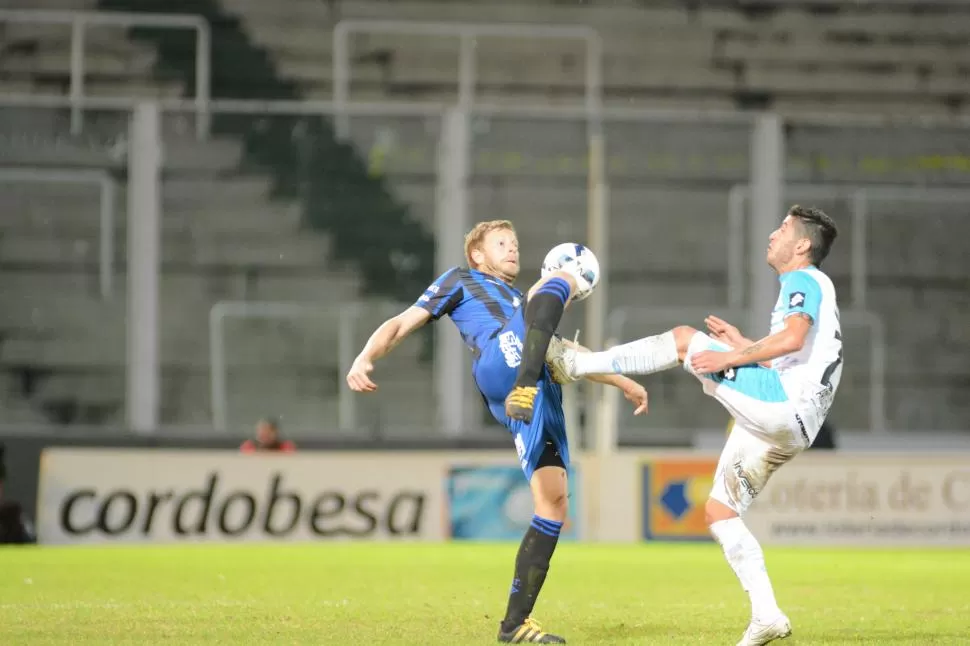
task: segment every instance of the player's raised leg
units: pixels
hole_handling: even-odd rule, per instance
[[[567,373],[576,378],[589,375],[602,374],[649,374],[677,367],[686,357],[691,341],[698,332],[690,326],[679,326],[663,333],[643,338],[597,352],[578,352],[568,349],[564,349],[562,356],[557,358]]]
[[[530,479],[530,486],[534,501],[534,516],[518,550],[506,614],[500,626],[498,640],[505,643],[566,643],[563,638],[543,631],[531,615],[547,575],[568,510],[567,486],[568,476],[555,445],[550,441],[545,444]]]
[[[550,341],[558,326],[566,306],[576,288],[576,278],[566,271],[559,271],[551,274],[540,281],[530,290],[524,313],[526,329],[521,360],[514,385],[505,400],[506,413],[510,418],[529,423],[532,418],[535,397],[538,391],[537,383],[546,360],[546,354]]]

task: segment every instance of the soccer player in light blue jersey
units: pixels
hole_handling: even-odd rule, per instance
[[[742,336],[737,328],[714,316],[705,319],[710,336],[685,325],[601,352],[581,353],[567,348],[549,360],[568,378],[601,374],[648,374],[682,365],[702,382],[704,392],[719,401],[736,420],[720,458],[706,510],[707,524],[751,600],[752,619],[738,646],[759,646],[791,635],[791,622],[778,607],[767,572],[761,546],[740,518],[764,487],[773,472],[811,445],[823,424],[840,382],[843,358],[838,303],[831,279],[819,269],[838,234],[832,219],[819,209],[794,206],[769,238],[767,261],[780,277],[779,297],[771,314],[770,334],[756,343]]]

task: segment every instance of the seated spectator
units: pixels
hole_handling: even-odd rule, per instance
[[[247,439],[240,447],[241,451],[245,453],[266,452],[283,452],[290,453],[296,450],[295,444],[289,440],[283,440],[281,437],[279,421],[271,418],[266,418],[259,421],[256,426],[256,435],[254,439]]]

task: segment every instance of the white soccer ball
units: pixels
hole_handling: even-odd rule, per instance
[[[541,267],[541,275],[544,277],[556,271],[562,271],[567,272],[575,278],[577,285],[576,292],[573,297],[573,301],[582,301],[592,293],[600,281],[600,268],[598,260],[593,252],[586,246],[575,243],[563,243],[556,246],[547,253]]]

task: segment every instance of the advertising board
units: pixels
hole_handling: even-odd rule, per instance
[[[470,466],[458,465],[452,466],[448,475],[447,492],[449,535],[453,540],[481,540],[514,541],[520,540],[530,525],[533,515],[533,500],[529,485],[518,465],[491,464]],[[573,467],[570,471],[568,493],[569,515],[563,527],[560,540],[576,539],[579,534],[578,519],[582,518],[579,496],[579,471]]]
[[[858,545],[878,546],[970,545],[970,457],[963,455],[830,455],[806,453],[776,472],[762,494],[754,503],[744,519],[754,534],[766,544]]]
[[[970,545],[970,457],[963,455],[873,454],[854,454],[810,451],[801,455],[778,470],[744,516],[745,523],[764,545],[948,546]],[[640,471],[641,540],[656,541],[710,540],[702,511],[712,485],[716,456],[642,456],[638,463]]]
[[[426,540],[442,538],[442,485],[445,469],[441,458],[409,454],[368,454],[243,455],[228,451],[54,448],[42,454],[36,522],[40,542],[50,544],[128,542],[177,542],[299,540]]]
[[[530,491],[511,452],[309,452],[291,455],[244,455],[228,450],[51,448],[44,450],[39,477],[36,529],[40,543],[159,543],[364,540],[371,541],[520,540],[532,517]],[[745,522],[764,545],[970,546],[970,456],[964,454],[808,452],[778,470],[745,516]],[[711,540],[704,519],[704,507],[713,479],[717,456],[709,453],[624,451],[599,459],[577,456],[570,473],[570,514],[562,538],[611,542]]]

